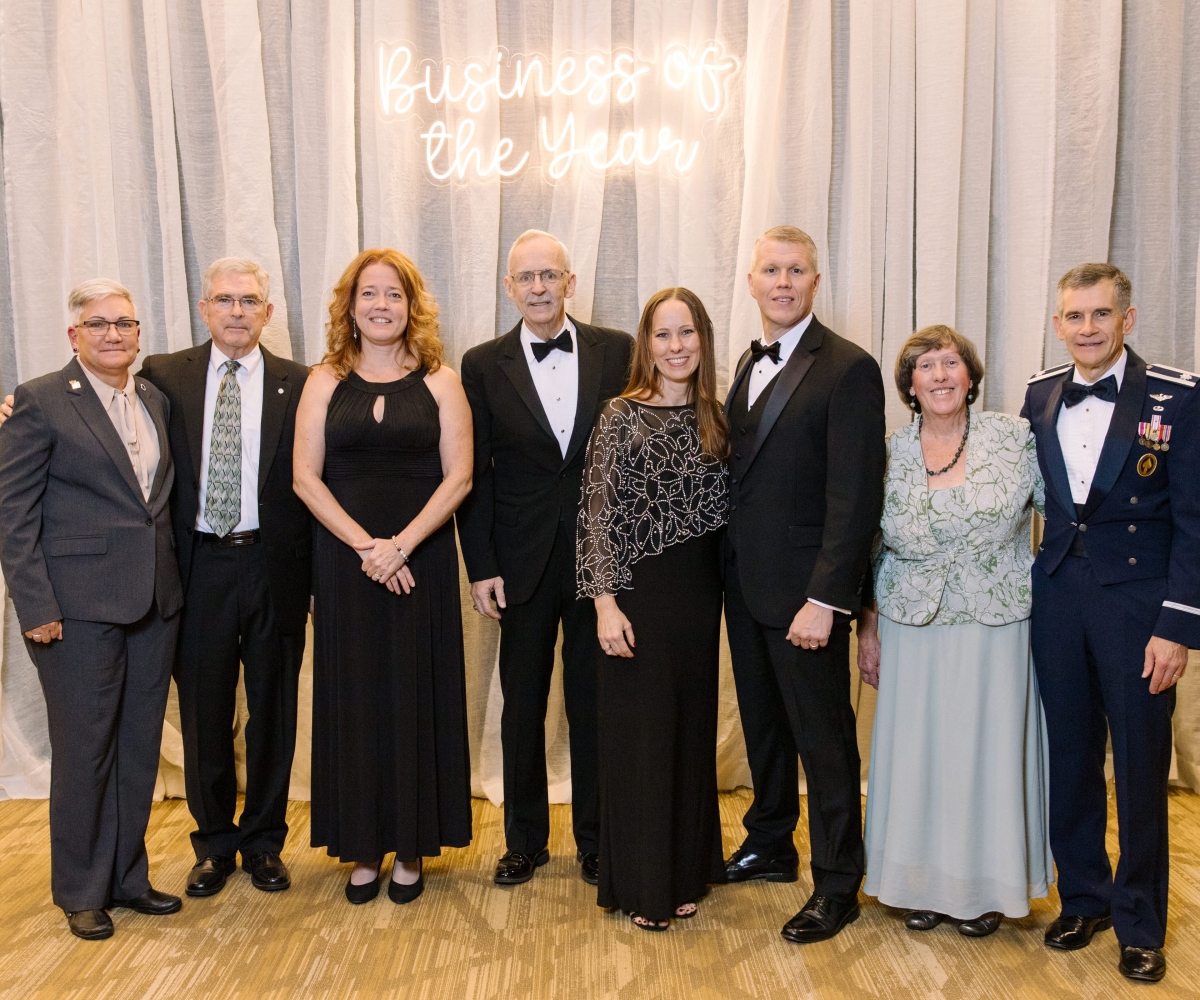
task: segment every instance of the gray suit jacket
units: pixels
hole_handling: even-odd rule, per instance
[[[161,456],[149,500],[145,501],[124,446],[76,358],[63,369],[17,386],[12,417],[0,427],[0,559],[23,631],[64,618],[120,624],[137,623],[150,609],[156,597],[160,614],[167,618],[181,608],[183,596],[175,556],[168,501],[174,474],[167,433],[169,406],[165,396],[146,380],[132,376],[157,429]]]

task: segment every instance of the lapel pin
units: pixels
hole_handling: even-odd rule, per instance
[[[279,395],[283,396],[283,389],[280,389],[279,391]]]
[[[69,383],[70,388],[74,390],[81,390],[81,383],[77,380],[71,379]]]

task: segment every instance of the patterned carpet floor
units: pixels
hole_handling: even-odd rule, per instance
[[[1171,795],[1172,857],[1168,978],[1155,987],[1129,984],[1116,973],[1117,945],[1110,931],[1081,953],[1051,953],[1040,943],[1044,928],[1057,912],[1057,897],[1036,901],[1031,915],[982,940],[966,939],[947,924],[923,935],[905,931],[894,912],[864,897],[862,918],[831,942],[803,947],[789,945],[777,933],[809,892],[806,875],[797,885],[758,884],[718,887],[701,903],[699,916],[658,935],[639,931],[624,917],[595,907],[595,890],[579,880],[569,830],[569,807],[553,807],[552,860],[528,885],[502,890],[491,883],[491,868],[502,849],[502,813],[485,801],[475,800],[475,844],[426,864],[426,893],[412,905],[394,906],[383,893],[374,903],[352,908],[342,896],[348,869],[308,846],[308,803],[293,802],[288,816],[293,830],[285,856],[294,887],[285,893],[263,894],[240,871],[222,893],[208,900],[186,900],[180,914],[158,918],[115,910],[116,935],[106,942],[83,942],[69,936],[62,913],[50,904],[47,805],[44,801],[0,801],[0,928],[0,997],[111,1000],[130,998],[404,998],[414,1000],[483,1000],[487,998],[687,998],[691,1000],[741,1000],[745,998],[1035,998],[1200,997],[1200,796],[1178,791]],[[190,816],[182,800],[155,805],[149,835],[152,877],[160,889],[181,892],[190,863]],[[721,810],[727,854],[738,843],[748,791],[722,794]],[[808,845],[797,837],[802,859]]]

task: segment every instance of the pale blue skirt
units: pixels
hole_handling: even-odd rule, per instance
[[[995,627],[977,623],[917,626],[904,625],[879,616],[882,651],[870,766],[865,835],[867,868],[864,892],[893,907],[936,911],[966,920],[994,910],[1018,918],[1029,913],[1029,898],[1045,897],[1054,877],[1048,830],[1048,791],[1046,727],[1030,652],[1028,620]]]

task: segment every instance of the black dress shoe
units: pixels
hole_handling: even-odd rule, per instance
[[[102,909],[93,909],[66,913],[69,928],[72,934],[86,940],[97,940],[109,938],[113,935],[113,926],[110,916]]]
[[[581,876],[584,881],[591,885],[598,885],[598,853],[588,853],[578,852],[577,859],[581,865]]]
[[[1044,943],[1048,947],[1060,950],[1076,950],[1086,947],[1090,942],[1094,933],[1110,929],[1112,925],[1111,916],[1096,918],[1080,916],[1061,916],[1050,924],[1045,933]]]
[[[965,921],[959,921],[958,930],[960,934],[970,937],[985,937],[995,932],[999,927],[1002,921],[1002,913],[995,911],[990,911],[974,919]]]
[[[396,882],[394,878],[389,879],[388,895],[392,902],[399,904],[403,904],[413,901],[421,895],[424,889],[423,872],[423,859],[420,865],[421,870],[415,883],[403,884]]]
[[[254,887],[263,891],[281,891],[290,888],[290,878],[288,870],[278,854],[269,852],[262,852],[243,857],[242,866],[251,876]]]
[[[364,904],[377,897],[380,887],[380,870],[377,869],[375,877],[371,882],[356,884],[348,880],[345,887],[345,894],[349,902],[356,905]]]
[[[780,933],[784,938],[795,943],[812,943],[827,940],[835,936],[848,924],[858,919],[860,913],[857,897],[833,897],[813,893],[801,911],[785,924]]]
[[[548,849],[544,848],[535,855],[529,855],[514,851],[508,851],[497,862],[493,881],[498,885],[506,886],[521,884],[529,881],[533,876],[535,869],[548,863],[550,857]]]
[[[1166,970],[1165,956],[1160,948],[1143,948],[1132,946],[1121,945],[1121,956],[1118,969],[1124,976],[1132,980],[1151,982],[1158,982],[1164,977]]]
[[[143,914],[156,915],[165,915],[177,912],[181,909],[182,900],[177,896],[161,892],[151,888],[134,899],[125,900],[112,899],[110,904],[114,907],[128,908]]]
[[[919,931],[925,931],[933,929],[946,919],[946,915],[935,911],[923,910],[908,910],[904,917],[905,926],[910,930]]]
[[[797,881],[798,860],[795,856],[779,858],[763,856],[743,847],[737,850],[725,864],[726,881],[730,883],[742,882],[757,879],[773,882],[784,882],[789,883]]]
[[[227,878],[235,871],[237,866],[235,858],[222,856],[208,856],[199,859],[189,873],[186,889],[187,896],[198,897],[206,897],[216,894],[225,886]]]

